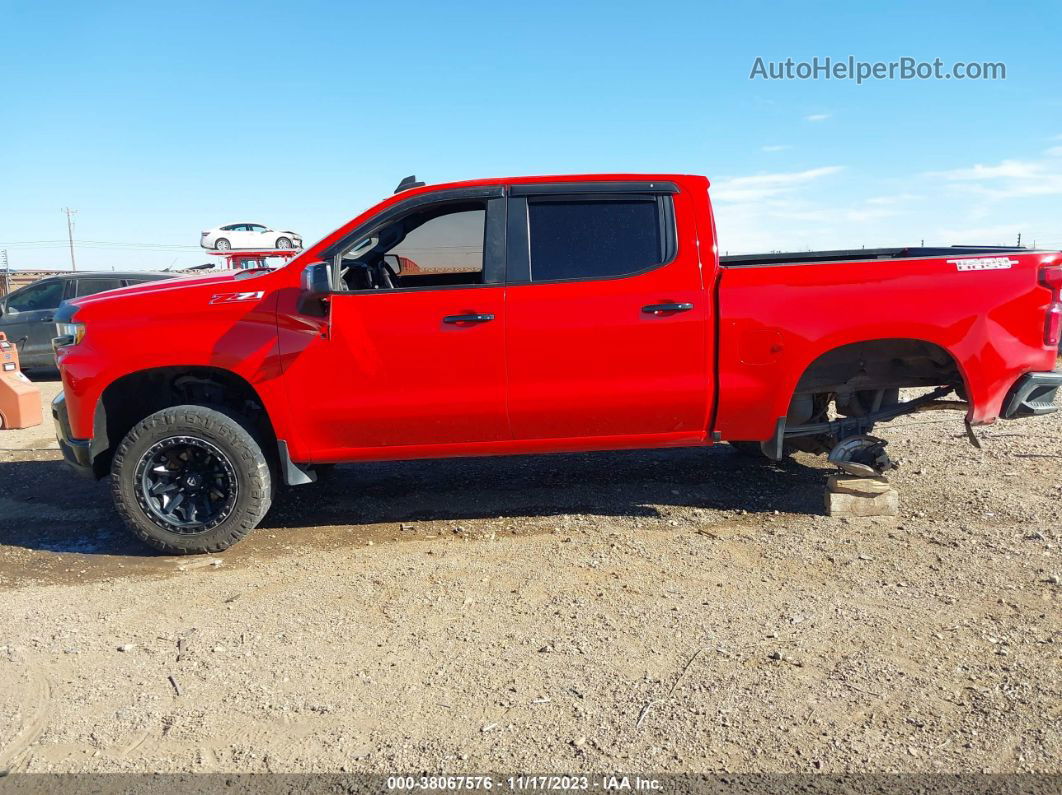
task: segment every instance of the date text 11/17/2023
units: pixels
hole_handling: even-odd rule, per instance
[[[386,784],[387,791],[462,791],[489,790],[528,791],[629,791],[654,792],[662,790],[662,782],[655,778],[617,774],[589,775],[513,775],[496,779],[492,776],[484,775],[393,776],[387,777]]]

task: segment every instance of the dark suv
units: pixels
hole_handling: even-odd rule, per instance
[[[55,367],[51,342],[55,336],[54,313],[63,301],[144,282],[171,278],[178,274],[157,272],[153,273],[99,273],[86,272],[66,274],[45,278],[21,288],[0,300],[0,329],[19,350],[21,364],[24,369]]]

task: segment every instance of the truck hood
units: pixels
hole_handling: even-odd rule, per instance
[[[175,278],[141,283],[109,291],[64,302],[57,311],[55,317],[57,322],[67,322],[82,309],[91,310],[128,299],[149,295],[171,293],[214,285],[225,286],[236,282],[242,284],[252,284],[261,276],[268,275],[271,271],[244,271],[227,272],[202,276],[179,276]]]
[[[237,280],[248,283],[252,282],[257,276],[264,275],[269,271],[232,271],[204,276],[179,276],[169,279],[145,282],[76,299],[70,302],[80,307],[87,307],[122,299],[128,297],[148,294],[169,292],[202,286],[227,284]]]

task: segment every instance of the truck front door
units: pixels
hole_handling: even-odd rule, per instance
[[[710,307],[703,287],[693,212],[689,199],[667,184],[513,185],[509,199],[508,238],[509,289],[507,295],[510,418],[515,439],[602,438],[601,446],[681,443],[704,439],[708,421],[710,364],[706,336]]]
[[[391,212],[352,241],[333,260],[341,290],[328,299],[328,314],[318,319],[281,304],[280,340],[296,438],[289,440],[300,460],[335,461],[369,458],[446,454],[446,447],[509,439],[505,397],[504,304],[503,266],[504,199],[500,188],[466,198],[467,193],[418,198],[406,211]]]

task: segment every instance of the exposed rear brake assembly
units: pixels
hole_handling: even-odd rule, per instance
[[[837,441],[827,457],[849,475],[864,477],[878,477],[887,471],[896,467],[885,451],[886,441],[868,435],[876,423],[889,421],[903,415],[932,410],[968,410],[969,404],[964,401],[942,399],[954,391],[952,386],[943,386],[912,400],[881,407],[880,403],[862,415],[790,426],[779,420],[778,437],[768,446],[780,451],[785,440],[798,437],[823,436]],[[976,438],[968,428],[968,437],[977,447]]]
[[[847,438],[835,445],[828,456],[828,460],[835,464],[847,474],[857,477],[879,477],[889,470],[895,469],[897,465],[890,458],[885,450],[887,442],[879,438],[867,435],[860,435]]]

